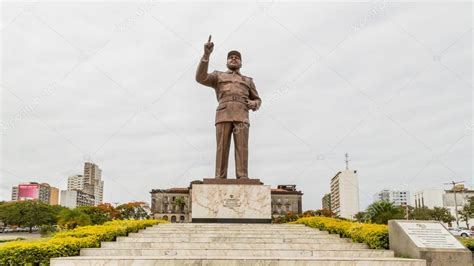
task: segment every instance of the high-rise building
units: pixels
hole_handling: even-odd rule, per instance
[[[92,195],[94,198],[94,205],[97,205],[103,203],[103,193],[104,183],[101,179],[102,170],[95,164],[88,162],[84,163],[84,171],[83,175],[73,175],[68,178],[68,186],[67,190],[79,190],[85,193]]]
[[[13,186],[12,189],[11,200],[14,201],[18,200],[18,186]]]
[[[95,204],[96,206],[102,203],[103,203],[103,193],[104,181],[102,180],[96,180],[95,183],[94,188],[94,192]]]
[[[322,207],[323,209],[332,210],[331,201],[331,195],[332,194],[329,193],[325,194],[322,198]]]
[[[89,162],[85,162],[84,167],[84,176],[86,183],[91,184],[93,184],[93,181],[96,180],[101,180],[101,178],[102,170],[96,164]]]
[[[28,182],[30,183],[22,183],[17,186],[12,187],[12,200],[39,200],[47,204],[51,204],[51,193],[58,190],[57,188],[53,187],[46,183]],[[56,203],[57,201],[57,193],[56,194]]]
[[[84,190],[85,178],[83,175],[75,175],[68,177],[67,191],[68,190]]]
[[[394,190],[384,189],[374,195],[374,202],[377,201],[384,201],[393,203],[393,205],[398,206],[402,206],[409,205],[410,203],[410,192],[406,190]]]
[[[331,180],[331,203],[332,211],[337,215],[341,217],[349,219],[353,219],[354,215],[359,212],[359,192],[357,170],[345,170],[337,173]]]
[[[94,195],[95,201],[95,205],[103,203],[103,193],[104,183],[101,179],[102,171],[96,164],[89,162],[84,163],[84,185],[83,190],[87,193]]]
[[[52,205],[58,205],[59,203],[59,189],[55,187],[50,187],[50,197],[49,204]]]

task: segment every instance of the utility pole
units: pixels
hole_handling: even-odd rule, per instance
[[[445,183],[446,185],[450,185],[454,186],[452,188],[454,195],[455,212],[455,216],[457,227],[458,229],[459,227],[458,208],[457,205],[456,187],[457,184],[460,184],[465,182],[466,181],[462,181],[454,182],[456,181],[452,181],[449,183]]]

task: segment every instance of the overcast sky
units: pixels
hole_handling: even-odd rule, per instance
[[[94,161],[103,171],[105,202],[150,201],[150,190],[155,188],[186,187],[190,181],[213,176],[215,155],[215,110],[217,103],[214,91],[195,82],[194,75],[205,43],[210,33],[215,46],[210,63],[210,70],[225,70],[226,53],[234,48],[242,53],[244,75],[253,77],[262,101],[261,110],[250,114],[249,175],[271,185],[294,184],[304,192],[303,209],[321,208],[321,196],[329,191],[330,178],[345,168],[344,154],[349,152],[351,169],[358,169],[361,209],[371,203],[373,194],[382,189],[449,188],[443,183],[462,180],[470,187],[473,181],[472,3],[395,3],[388,1],[361,3],[225,3],[109,2],[82,2],[62,3],[58,2],[4,3],[2,10],[1,133],[0,200],[10,200],[11,186],[30,181],[45,182],[66,190],[67,176],[82,173],[84,161]],[[232,147],[228,175],[235,176]]]

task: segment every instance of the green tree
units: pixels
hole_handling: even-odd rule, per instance
[[[371,222],[381,224],[387,224],[390,219],[404,219],[404,210],[400,207],[395,207],[392,203],[385,201],[377,201],[368,206],[367,211],[368,216]]]
[[[440,221],[445,223],[449,223],[455,220],[456,219],[452,216],[447,208],[438,207],[434,207],[431,214],[433,220]]]
[[[122,219],[145,219],[149,218],[149,209],[145,204],[144,202],[130,202],[118,206],[116,209],[120,212],[120,215]]]
[[[427,207],[424,206],[424,207],[419,208],[415,208],[412,213],[412,219],[417,220],[432,220],[433,215],[431,210]]]
[[[102,209],[98,207],[94,206],[82,206],[77,208],[79,211],[88,215],[91,221],[91,224],[95,225],[102,224],[108,221],[112,220],[106,212]]]
[[[336,215],[335,213],[328,209],[324,208],[320,209],[319,209],[315,211],[315,215],[318,216],[331,217],[335,217]]]
[[[470,205],[471,204],[467,204],[465,205],[464,205],[462,210],[458,211],[458,213],[460,217],[461,221],[463,221],[465,222],[468,229],[470,228],[469,225],[469,219],[474,217],[474,212]]]
[[[108,218],[109,219],[111,220],[120,219],[120,212],[114,207],[109,203],[103,203],[98,205],[97,206],[97,207],[107,214]]]
[[[49,225],[56,223],[56,214],[55,209],[51,206],[47,204],[37,200],[29,200],[25,201],[17,201],[5,203],[0,206],[0,218],[5,224],[12,225],[16,225],[22,227],[28,227],[31,233],[34,226]]]
[[[370,218],[367,213],[368,212],[359,212],[354,215],[354,219],[358,221],[359,222],[366,222],[370,220]]]
[[[61,210],[58,216],[58,225],[62,226],[64,228],[68,229],[72,229],[78,226],[82,226],[89,225],[91,224],[91,220],[89,216],[76,208],[77,209],[65,209]]]

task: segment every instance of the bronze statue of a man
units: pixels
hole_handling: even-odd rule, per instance
[[[209,40],[204,46],[204,54],[197,69],[196,76],[196,81],[206,86],[214,88],[219,104],[216,111],[216,117],[215,121],[216,131],[216,138],[217,144],[215,178],[227,179],[228,160],[231,137],[233,134],[235,153],[235,162],[237,179],[248,179],[248,149],[249,125],[249,109],[255,111],[259,109],[261,101],[252,78],[244,76],[239,71],[242,65],[241,60],[241,54],[237,51],[229,51],[227,58],[227,72],[215,71],[208,73],[209,58],[214,46],[209,36]]]

